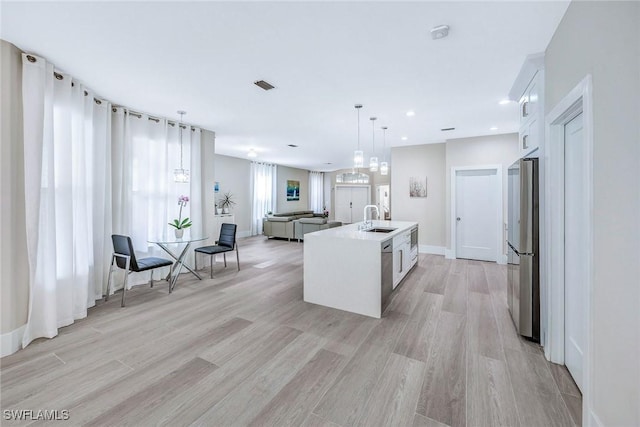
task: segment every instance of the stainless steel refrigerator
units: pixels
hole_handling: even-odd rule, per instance
[[[540,343],[540,308],[539,263],[539,195],[538,158],[524,158],[513,164],[508,170],[508,239],[508,304],[510,312],[518,333]]]

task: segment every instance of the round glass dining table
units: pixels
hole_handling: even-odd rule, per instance
[[[184,262],[184,259],[192,243],[208,240],[208,236],[203,236],[199,235],[191,236],[189,232],[181,238],[176,238],[173,236],[164,236],[154,239],[147,240],[149,242],[157,245],[161,248],[175,260],[166,279],[170,281],[169,292],[172,292],[183,267],[185,268],[200,280],[202,280],[201,276]],[[175,252],[169,248],[175,246],[178,250],[182,244],[184,247],[180,252]]]

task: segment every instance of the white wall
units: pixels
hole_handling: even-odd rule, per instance
[[[451,231],[451,168],[459,167],[502,164],[503,198],[503,223],[507,217],[507,171],[509,166],[518,159],[518,134],[503,134],[497,135],[449,140],[446,143],[446,196],[445,211],[446,243],[447,249],[452,250]],[[506,246],[503,246],[503,254],[506,254]]]
[[[308,191],[309,193],[309,171],[307,170],[277,165],[277,187],[276,208],[276,212],[287,212],[304,211],[309,210]],[[298,201],[287,201],[286,192],[287,184],[287,180],[296,180],[300,182],[300,197]]]
[[[250,161],[243,159],[216,154],[215,157],[215,181],[220,182],[220,191],[215,196],[217,201],[224,193],[231,192],[236,205],[230,209],[230,213],[234,214],[236,224],[238,225],[237,232],[239,236],[243,236],[250,235],[251,229],[251,220],[252,198],[250,180]],[[213,185],[210,190],[213,191]]]
[[[0,39],[0,111],[1,125],[0,186],[2,205],[0,212],[0,225],[1,229],[0,254],[0,334],[6,334],[19,328],[27,322],[29,290],[26,239],[24,179],[23,131],[21,82],[22,78],[22,64],[21,51],[11,44]]]
[[[393,220],[404,221],[417,221],[419,225],[419,244],[438,248],[438,251],[443,251],[446,242],[445,231],[445,178],[446,152],[444,143],[391,148],[391,214]],[[422,178],[427,177],[427,198],[409,198],[409,179],[413,176]]]
[[[593,160],[594,276],[592,301],[593,335],[592,411],[605,426],[640,426],[640,234],[640,180],[638,171],[640,163],[640,2],[574,2],[569,6],[546,51],[545,109],[547,113],[588,74],[592,75],[593,90],[594,146]]]
[[[213,244],[217,240],[218,236],[214,236],[214,226],[213,216],[215,213],[215,196],[214,192],[215,174],[215,133],[211,131],[202,129],[203,145],[201,155],[201,166],[202,192],[201,197],[204,201],[203,205],[204,225],[204,232],[209,238],[206,244]]]

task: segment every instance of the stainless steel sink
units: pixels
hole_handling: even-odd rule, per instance
[[[397,229],[395,228],[377,227],[375,227],[364,231],[369,232],[384,233],[388,233],[393,231]]]

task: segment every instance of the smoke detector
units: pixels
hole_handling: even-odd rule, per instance
[[[440,25],[431,29],[431,33],[432,39],[436,40],[444,38],[448,36],[449,30],[449,26],[447,25]]]

